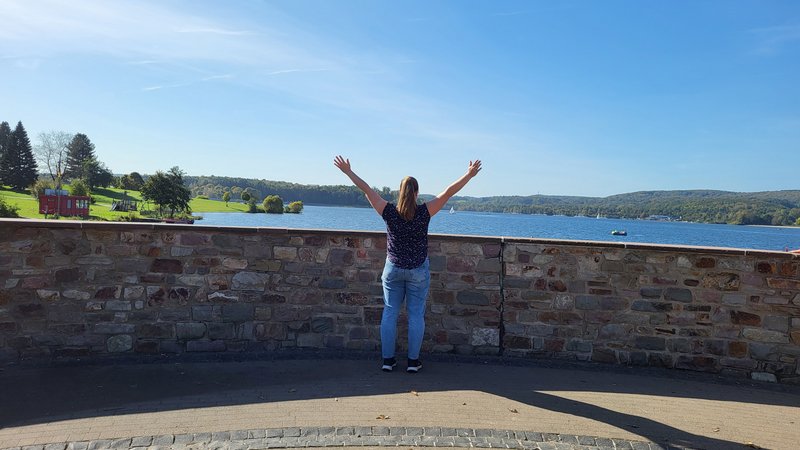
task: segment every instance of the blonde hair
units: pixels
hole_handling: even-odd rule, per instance
[[[416,210],[416,195],[419,189],[417,180],[413,177],[407,176],[401,182],[399,191],[397,208],[399,215],[407,221],[413,220]]]

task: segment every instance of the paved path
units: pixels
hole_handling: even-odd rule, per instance
[[[428,362],[420,374],[382,373],[375,361],[312,359],[296,360],[98,365],[47,367],[6,367],[0,371],[0,448],[60,449],[141,448],[241,448],[405,445],[539,448],[543,449],[680,448],[726,449],[747,448],[796,449],[800,442],[800,388],[768,386],[745,382],[719,381],[714,376],[636,369],[613,369],[606,366],[510,366],[491,363]]]

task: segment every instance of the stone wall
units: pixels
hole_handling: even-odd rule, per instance
[[[0,360],[196,352],[260,352],[300,348],[378,351],[382,301],[381,274],[387,245],[383,233],[335,231],[232,228],[151,224],[8,220],[0,220]],[[431,282],[424,352],[571,359],[707,371],[800,383],[800,257],[785,253],[653,245],[433,235],[430,240]],[[405,329],[402,316],[398,343],[404,345]]]

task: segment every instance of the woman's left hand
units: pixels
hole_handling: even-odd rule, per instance
[[[348,174],[351,172],[351,168],[349,160],[344,158],[341,155],[337,155],[334,160],[334,165],[342,171],[343,173]]]

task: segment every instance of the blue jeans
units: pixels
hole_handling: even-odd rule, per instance
[[[384,307],[381,324],[381,332],[382,354],[383,358],[391,358],[395,356],[395,349],[397,330],[397,322],[402,304],[405,299],[408,316],[408,359],[418,359],[423,339],[425,326],[424,317],[426,300],[430,284],[429,261],[427,257],[423,264],[413,269],[405,269],[397,267],[387,259],[381,279],[384,293]]]

